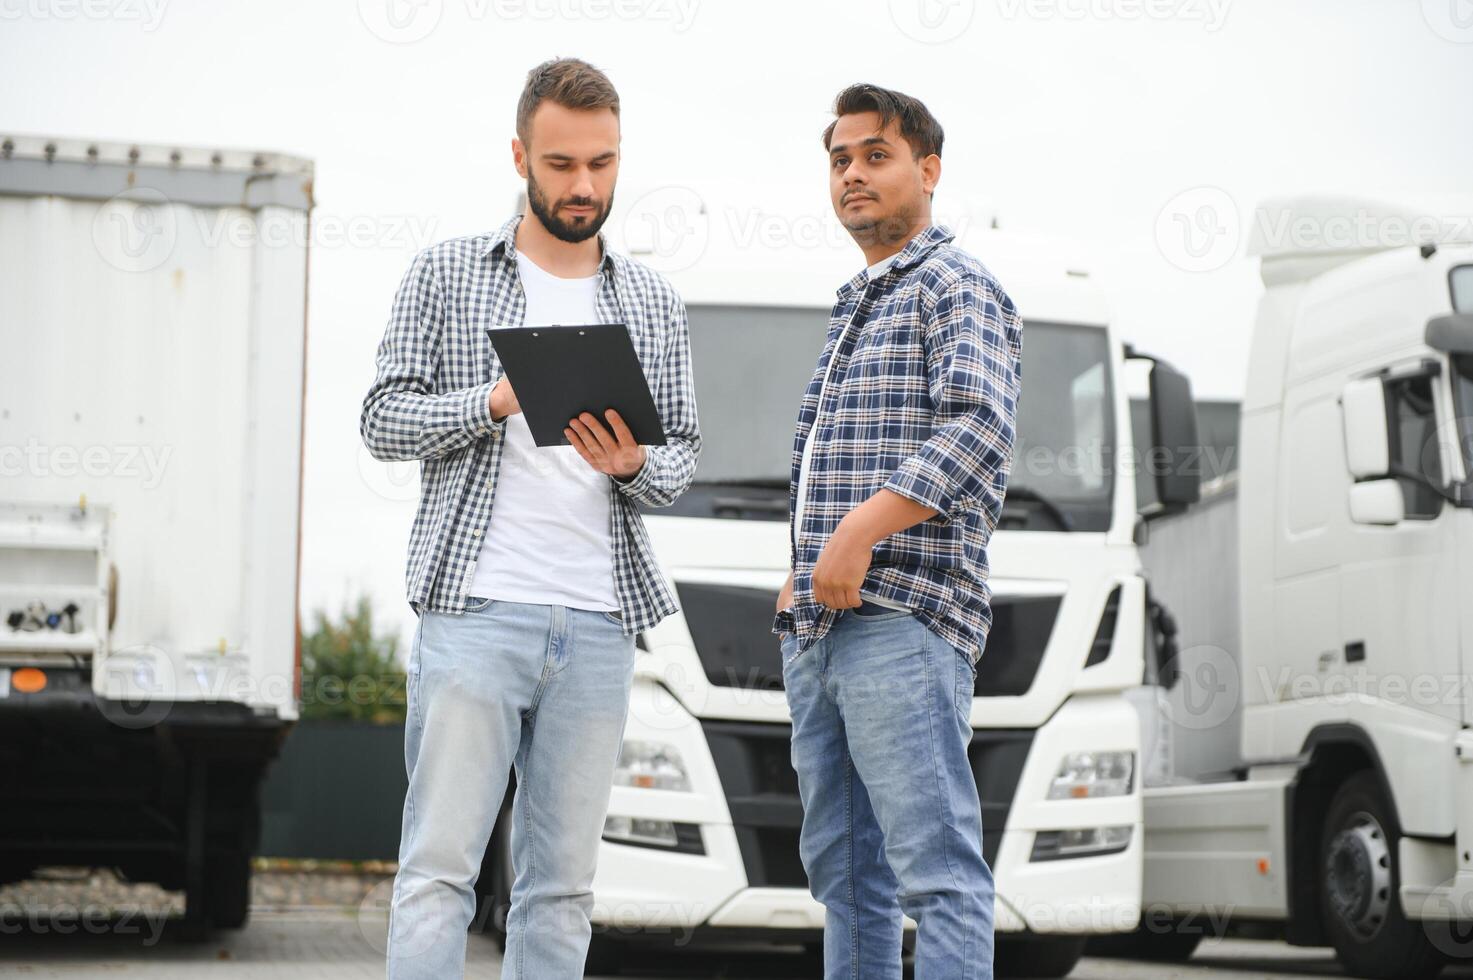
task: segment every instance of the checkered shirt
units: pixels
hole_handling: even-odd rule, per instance
[[[525,318],[525,297],[517,270],[514,238],[520,215],[493,233],[454,238],[418,252],[398,288],[387,328],[376,352],[377,375],[363,401],[359,434],[376,460],[421,460],[420,498],[409,541],[406,575],[407,599],[418,615],[425,609],[462,614],[490,516],[505,440],[506,420],[492,421],[488,395],[504,372],[484,330],[494,326],[522,326]],[[658,507],[670,505],[690,486],[701,447],[692,375],[687,314],[681,298],[661,275],[611,249],[601,233],[602,258],[598,270],[596,307],[600,321],[626,323],[668,439],[665,446],[648,446],[644,468],[627,481],[610,478],[613,575],[625,635],[647,629],[678,609],[671,587],[658,565],[636,502]]]
[[[790,503],[790,557],[794,574],[793,607],[776,613],[771,631],[794,633],[805,650],[830,630],[840,613],[817,603],[811,586],[814,564],[842,518],[883,487],[939,513],[876,544],[861,593],[901,604],[976,665],[992,622],[986,548],[1000,516],[1010,467],[1021,378],[1022,321],[1011,299],[980,261],[952,244],[954,235],[942,226],[931,226],[916,235],[873,283],[863,271],[839,289],[826,344],[800,406],[793,449]],[[815,440],[807,480],[803,527],[794,527],[799,468],[810,432]]]

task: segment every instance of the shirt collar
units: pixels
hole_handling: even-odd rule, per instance
[[[917,264],[935,247],[952,241],[956,236],[945,225],[931,224],[913,236],[896,256],[894,261],[882,275],[898,274]],[[842,298],[856,290],[865,287],[869,282],[868,265],[836,290],[837,295]]]
[[[479,257],[484,258],[499,251],[513,262],[516,256],[515,235],[523,215],[517,214],[507,221],[495,232],[484,237],[478,252]],[[606,236],[602,230],[597,235],[602,257],[595,273],[614,274],[616,264]]]

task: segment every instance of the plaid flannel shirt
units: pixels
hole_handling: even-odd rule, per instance
[[[376,460],[421,460],[421,493],[410,537],[406,574],[407,596],[413,609],[462,614],[489,519],[505,440],[506,420],[492,421],[488,395],[504,372],[484,329],[524,324],[526,303],[517,268],[514,238],[520,215],[492,233],[447,240],[418,252],[396,293],[390,320],[377,352],[377,375],[362,405],[359,434]],[[661,275],[611,249],[601,233],[596,306],[600,321],[626,323],[668,438],[665,446],[648,446],[645,466],[629,480],[610,479],[614,582],[626,636],[650,627],[679,608],[658,564],[636,503],[667,507],[690,486],[701,445],[692,377],[687,314],[681,298]]]
[[[872,284],[863,271],[839,289],[826,344],[800,406],[793,451],[790,502],[790,557],[794,573],[793,606],[776,613],[771,631],[795,633],[802,651],[826,634],[841,613],[816,602],[811,584],[814,564],[842,518],[883,487],[939,512],[935,515],[876,544],[860,594],[905,605],[930,629],[977,663],[992,621],[986,547],[1000,516],[1010,466],[1021,377],[1022,322],[1013,302],[982,263],[952,244],[953,233],[933,225],[916,235]],[[809,434],[815,439],[807,480],[803,527],[794,527],[799,468]]]

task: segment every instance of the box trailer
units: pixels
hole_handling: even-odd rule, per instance
[[[7,356],[0,361],[0,857],[0,883],[26,879],[41,865],[107,866],[129,879],[185,890],[188,925],[236,927],[246,919],[262,775],[299,714],[300,664],[297,614],[311,161],[277,154],[10,135],[0,140],[0,320]]]

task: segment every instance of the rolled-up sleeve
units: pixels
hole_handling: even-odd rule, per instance
[[[646,446],[646,461],[640,471],[626,480],[614,479],[615,486],[629,497],[654,507],[669,506],[688,489],[693,479],[701,448],[701,442],[693,377],[688,316],[683,302],[676,296],[669,314],[668,341],[652,393],[668,442],[662,446]]]
[[[884,485],[887,489],[939,512],[931,520],[943,525],[962,512],[993,496],[1010,464],[1021,375],[1022,322],[1011,299],[994,283],[984,277],[962,274],[922,300],[922,325],[928,380],[934,420],[932,433],[916,452],[904,460]]]
[[[433,380],[441,353],[445,327],[445,307],[430,250],[418,253],[397,290],[387,328],[376,352],[376,377],[363,402],[359,432],[372,457],[382,460],[423,459],[459,450],[475,440],[504,428],[505,423],[491,420],[489,401],[492,383],[441,393],[433,392]]]

